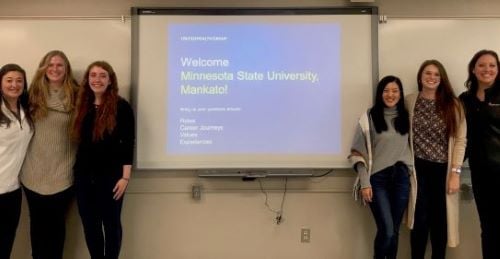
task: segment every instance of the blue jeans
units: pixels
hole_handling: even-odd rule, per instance
[[[369,204],[377,226],[377,232],[374,243],[374,259],[395,259],[397,254],[399,233],[400,225],[409,200],[409,190],[410,186],[408,169],[405,164],[399,162],[394,165],[386,168],[372,175],[370,179],[373,193],[372,202]]]

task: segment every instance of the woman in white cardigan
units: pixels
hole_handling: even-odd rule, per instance
[[[433,259],[445,258],[446,246],[454,247],[459,244],[458,220],[459,212],[459,193],[461,168],[465,152],[466,138],[466,126],[463,108],[454,93],[443,65],[438,60],[427,60],[421,65],[417,75],[418,87],[418,92],[406,97],[411,125],[410,136],[415,158],[415,167],[418,186],[414,226],[411,233],[411,249],[412,259],[424,259],[427,242],[430,233]]]

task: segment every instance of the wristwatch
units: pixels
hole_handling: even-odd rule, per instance
[[[451,171],[459,175],[461,174],[461,168],[452,168]]]

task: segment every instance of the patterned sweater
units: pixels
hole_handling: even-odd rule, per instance
[[[447,182],[450,172],[451,174],[451,166],[456,165],[461,166],[463,162],[464,158],[466,142],[466,121],[464,116],[457,115],[457,137],[450,136],[448,140],[448,171]],[[446,198],[448,241],[448,247],[456,247],[460,243],[459,238],[459,193],[452,194],[446,194]],[[405,103],[409,112],[410,120],[412,123],[415,115],[415,107],[418,96],[418,92],[409,95],[405,97]],[[410,140],[413,148],[413,139],[413,126],[411,122]],[[446,186],[443,186],[443,191],[446,191]]]

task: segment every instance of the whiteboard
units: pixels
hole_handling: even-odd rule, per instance
[[[424,60],[431,59],[436,59],[443,63],[455,91],[457,95],[466,90],[464,84],[467,77],[467,65],[474,54],[480,49],[490,49],[500,53],[500,18],[454,19],[425,19],[389,18],[387,22],[379,24],[379,72],[381,78],[385,75],[392,74],[400,77],[403,83],[405,94],[417,91],[416,75],[419,67]]]
[[[26,70],[28,81],[30,83],[41,59],[48,51],[58,49],[63,51],[69,58],[76,79],[80,81],[87,66],[95,60],[104,60],[109,62],[117,73],[120,93],[124,98],[128,99],[130,88],[131,36],[130,21],[118,19],[86,19],[48,18],[46,19],[6,19],[0,20],[0,34],[2,38],[0,42],[0,66],[9,63],[17,63]]]
[[[372,64],[376,42],[375,31],[377,23],[370,9],[324,8],[242,9],[200,9],[138,8],[134,16],[133,49],[136,80],[133,81],[137,114],[137,149],[136,164],[139,169],[151,170],[200,169],[260,169],[345,168],[349,166],[347,160],[357,119],[372,100],[372,83],[377,80]],[[307,81],[283,79],[277,80],[269,76],[276,71],[288,72],[312,71],[322,78],[314,87]],[[191,65],[189,60],[212,60],[220,60],[227,63],[221,66]],[[223,86],[223,91],[210,93],[191,91],[187,89],[215,87]],[[248,72],[257,77],[245,77]]]

